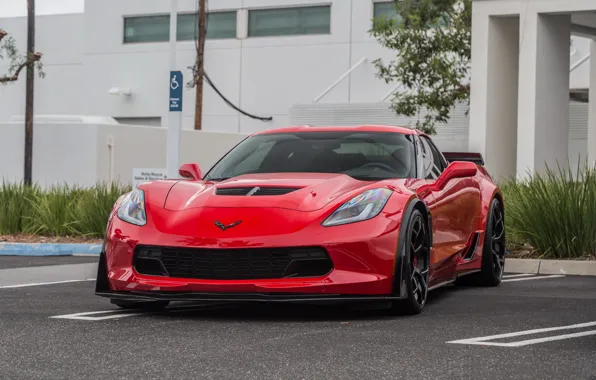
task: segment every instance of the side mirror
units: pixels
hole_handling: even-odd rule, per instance
[[[463,178],[472,177],[477,174],[478,168],[476,164],[472,162],[462,161],[453,161],[443,172],[436,181],[435,186],[440,190],[444,188],[450,180],[458,178]]]
[[[181,177],[193,180],[201,180],[203,176],[203,174],[198,164],[194,163],[185,163],[187,164],[182,164],[180,168],[179,169],[179,173]]]

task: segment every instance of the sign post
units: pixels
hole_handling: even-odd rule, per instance
[[[176,54],[177,32],[177,0],[171,0],[170,31],[170,65],[169,88],[169,112],[167,136],[167,176],[172,179],[179,178],[178,172],[180,164],[180,144],[182,124],[183,98],[183,75],[181,71],[176,71]]]

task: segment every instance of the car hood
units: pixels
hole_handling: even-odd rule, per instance
[[[231,208],[281,208],[307,212],[321,209],[338,199],[342,200],[346,197],[357,194],[371,187],[371,182],[360,181],[343,174],[293,173],[289,174],[254,174],[239,176],[232,179],[220,182],[198,181],[179,181],[170,190],[165,201],[165,209],[175,211],[206,207]]]

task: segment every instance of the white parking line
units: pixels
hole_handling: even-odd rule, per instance
[[[84,280],[70,280],[60,281],[48,282],[32,283],[24,284],[8,285],[0,286],[0,289],[5,289],[20,288],[36,286],[51,285],[60,284],[71,283],[80,282],[95,281],[95,279],[88,279]]]
[[[58,319],[82,320],[89,321],[97,321],[113,319],[117,319],[146,314],[150,313],[134,313],[122,312],[118,310],[106,310],[108,311],[103,311],[87,312],[53,316],[49,318]],[[98,316],[92,316],[94,315],[98,315],[101,314],[108,314],[110,315]]]
[[[536,274],[532,274],[528,273],[529,274],[519,274],[505,275],[504,274],[503,279],[513,278],[522,277],[527,277],[536,276]]]
[[[518,347],[541,343],[558,340],[569,339],[586,336],[596,335],[596,330],[585,331],[576,333],[572,333],[541,338],[531,339],[505,343],[493,342],[489,342],[492,340],[509,338],[527,335],[543,333],[555,331],[577,329],[596,326],[596,321],[572,325],[547,328],[543,328],[489,336],[465,339],[446,342],[446,343],[457,344],[482,345],[489,346],[512,347]]]
[[[505,279],[501,281],[503,282],[514,282],[521,281],[536,280],[552,278],[558,278],[565,277],[565,275],[550,275],[546,276],[538,276],[519,278],[515,278]]]

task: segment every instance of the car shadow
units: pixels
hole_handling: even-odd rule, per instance
[[[356,303],[332,305],[295,304],[287,303],[248,303],[244,304],[236,303],[173,303],[163,312],[147,315],[156,318],[170,317],[178,319],[221,321],[285,322],[312,322],[339,321],[344,322],[399,318],[418,318],[438,311],[442,302],[447,302],[453,292],[448,288],[440,288],[429,293],[427,303],[422,314],[410,316],[404,313],[398,313],[394,314],[389,311],[387,303]]]

